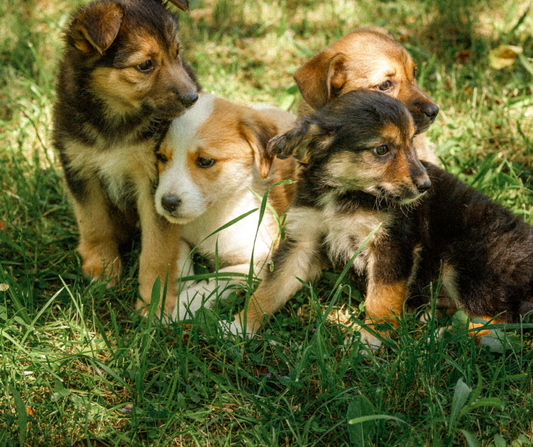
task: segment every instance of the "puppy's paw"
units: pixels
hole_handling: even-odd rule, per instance
[[[249,331],[245,332],[244,328],[240,322],[236,318],[232,321],[226,320],[220,320],[220,327],[224,335],[229,338],[233,337],[234,338],[241,339],[248,338],[248,339],[252,338],[255,334]]]
[[[445,332],[451,332],[452,329],[450,325],[449,327],[443,327],[434,329],[432,337],[427,338],[427,343],[431,343],[432,341],[436,342],[441,340],[442,339]]]
[[[179,296],[177,305],[171,315],[176,320],[183,320],[193,318],[201,307],[211,308],[216,300],[216,295],[213,290],[210,289],[205,281],[202,281],[187,288],[181,290]]]
[[[269,140],[267,147],[267,151],[281,159],[285,159],[290,157],[293,153],[287,151],[287,138],[285,134],[281,134],[276,136]]]
[[[382,345],[382,341],[377,338],[373,335],[363,329],[361,329],[360,334],[361,334],[360,339],[361,342],[367,347],[369,351],[374,352],[378,351]],[[366,351],[362,349],[361,353],[366,353]]]
[[[116,254],[104,254],[91,250],[83,250],[83,253],[80,248],[83,261],[82,266],[82,270],[85,275],[91,278],[91,282],[104,282],[108,281],[107,287],[110,288],[116,286],[120,281],[120,276],[122,269],[122,265],[120,257]]]

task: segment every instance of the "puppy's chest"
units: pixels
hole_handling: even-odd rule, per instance
[[[199,252],[212,257],[217,251],[220,260],[234,264],[248,262],[255,242],[254,257],[262,259],[268,254],[277,235],[277,226],[271,213],[267,209],[261,221],[259,221],[259,211],[254,212],[246,217],[242,218],[244,214],[259,207],[261,203],[247,190],[242,194],[222,199],[201,216],[182,227],[182,238],[192,246],[198,246]],[[219,230],[233,220],[238,220],[223,230]]]
[[[389,215],[386,213],[362,209],[356,211],[352,213],[340,214],[330,214],[327,209],[323,211],[323,216],[326,228],[324,241],[328,256],[333,263],[345,263],[349,261],[373,231],[375,231],[372,237],[361,250],[359,255],[356,258],[353,265],[355,270],[361,273],[365,270],[367,259],[377,239],[378,239],[388,232],[386,228],[389,220]]]
[[[386,212],[360,208],[350,212],[340,212],[334,201],[331,201],[321,208],[299,208],[293,209],[289,217],[288,236],[293,232],[297,239],[306,240],[312,233],[316,243],[321,244],[321,250],[329,258],[332,263],[339,265],[345,265],[355,254],[371,233],[375,230],[373,236],[364,246],[354,261],[353,266],[358,273],[363,273],[366,268],[368,257],[379,239],[387,234],[389,225],[392,220],[390,215]],[[290,221],[293,216],[297,222]]]
[[[137,194],[140,188],[145,188],[157,180],[157,173],[153,148],[154,144],[151,140],[141,142],[127,140],[117,143],[112,143],[99,139],[96,144],[91,147],[76,143],[69,145],[69,154],[72,166],[85,178],[97,177],[105,187],[110,198],[115,204],[120,205],[127,201]]]

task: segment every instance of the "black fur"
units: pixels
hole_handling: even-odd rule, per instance
[[[460,304],[471,317],[499,317],[501,321],[518,322],[523,315],[533,310],[533,229],[518,217],[436,166],[407,157],[409,175],[414,183],[421,170],[428,173],[432,187],[416,201],[407,205],[381,192],[371,193],[358,189],[341,189],[327,177],[328,164],[333,156],[341,152],[357,153],[369,150],[369,142],[380,138],[383,129],[391,124],[399,128],[402,138],[413,138],[405,133],[413,129],[410,115],[400,101],[376,92],[354,91],[346,94],[309,116],[302,118],[296,128],[272,140],[269,146],[271,151],[284,157],[298,153],[298,146],[305,142],[306,164],[301,164],[296,194],[288,218],[290,223],[292,210],[299,208],[312,208],[323,211],[328,196],[327,206],[333,206],[336,215],[352,215],[356,221],[361,212],[380,212],[383,224],[380,235],[369,244],[365,257],[374,259],[374,281],[383,285],[391,285],[403,282],[409,285],[409,294],[416,303],[427,302],[431,284],[436,287],[444,265],[454,270],[455,288]],[[275,272],[267,277],[267,282],[283,271],[284,260],[298,243],[287,229],[287,241],[282,244],[274,257]],[[330,247],[321,243],[322,256],[331,256]],[[411,149],[398,141],[396,154]],[[382,162],[376,157],[376,167],[380,167]],[[354,164],[355,173],[361,167]],[[317,221],[309,225],[323,225]]]

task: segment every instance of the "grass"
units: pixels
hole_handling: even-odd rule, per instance
[[[408,314],[376,355],[361,355],[359,343],[345,344],[350,324],[364,309],[356,280],[339,272],[327,272],[320,282],[309,285],[252,340],[238,341],[216,333],[216,315],[208,310],[191,323],[162,326],[131,315],[137,287],[138,245],[126,257],[124,281],[113,289],[89,282],[80,272],[75,219],[65,191],[61,168],[51,146],[50,129],[56,71],[61,51],[60,34],[69,14],[82,1],[7,0],[0,5],[0,174],[1,184],[0,217],[0,446],[110,445],[123,446],[289,446],[527,446],[533,444],[533,354],[531,334],[517,326],[506,332],[491,324],[494,335],[478,346],[464,332],[464,315],[458,312],[452,321],[454,331],[437,340],[433,331],[446,323],[432,316],[427,325],[420,325],[417,314]],[[528,1],[403,1],[275,0],[268,2],[236,0],[193,0],[191,13],[180,15],[186,58],[193,66],[206,90],[241,103],[266,102],[295,111],[299,99],[291,74],[316,51],[358,26],[385,25],[409,50],[419,65],[419,83],[442,108],[438,120],[427,133],[447,169],[531,222],[533,210],[532,176],[533,172],[533,41],[529,31],[533,24]],[[521,45],[523,52],[511,66],[497,71],[489,66],[489,51],[501,44]],[[233,313],[231,301],[217,308],[223,318]]]

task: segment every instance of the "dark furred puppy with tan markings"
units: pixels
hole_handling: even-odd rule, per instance
[[[378,228],[354,262],[355,271],[367,277],[366,310],[369,324],[389,319],[396,325],[395,317],[400,315],[407,296],[428,301],[430,283],[436,284],[441,277],[443,296],[452,300],[472,317],[498,318],[501,322],[518,322],[521,315],[533,310],[533,229],[519,218],[432,164],[419,161],[412,144],[415,128],[412,117],[402,103],[378,92],[354,91],[346,94],[308,117],[302,118],[294,129],[271,140],[269,147],[279,157],[295,155],[307,163],[302,165],[295,198],[287,216],[286,237],[273,257],[274,270],[266,276],[249,305],[246,323],[248,331],[256,332],[266,316],[278,310],[303,285],[297,279],[312,281],[320,274],[323,262],[328,260],[336,264],[346,264],[373,230]],[[363,331],[362,339],[371,346],[379,346],[378,339]],[[236,320],[245,321],[244,311]]]
[[[60,155],[79,228],[83,272],[95,279],[112,278],[110,285],[117,283],[121,270],[119,245],[127,240],[140,220],[142,235],[139,278],[141,299],[137,304],[138,309],[150,300],[152,286],[158,275],[164,280],[169,265],[171,278],[177,275],[176,268],[178,234],[170,223],[156,213],[153,197],[158,176],[155,153],[173,118],[181,114],[196,101],[198,87],[192,70],[181,60],[177,18],[164,7],[161,0],[98,0],[79,9],[70,21],[65,34],[65,55],[60,68],[54,117],[54,144]],[[174,281],[169,281],[165,310],[171,312],[176,303]],[[188,10],[188,0],[171,0],[181,9]]]
[[[295,72],[294,78],[303,97],[298,114],[302,116],[322,107],[339,96],[353,90],[375,90],[386,94],[402,101],[414,118],[417,136],[414,141],[414,146],[420,159],[438,164],[438,160],[432,150],[428,148],[421,133],[426,131],[436,118],[440,108],[419,87],[416,80],[416,64],[405,48],[383,29],[378,27],[357,29],[320,51]]]

